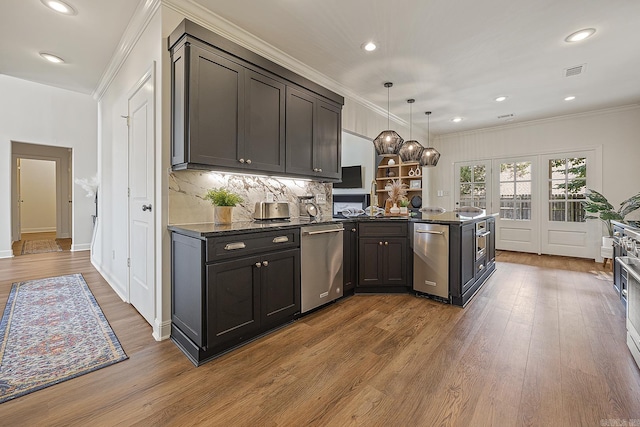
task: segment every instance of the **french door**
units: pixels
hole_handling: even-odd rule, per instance
[[[493,206],[499,206],[499,216],[496,220],[496,249],[535,253],[539,253],[540,230],[539,223],[539,210],[537,156],[500,159],[494,160],[492,169],[496,172],[493,177],[494,195]]]
[[[455,164],[455,198],[456,208],[461,209],[468,206],[484,209],[488,212],[492,212],[491,201],[492,203],[491,195],[492,191],[491,178],[492,174],[491,169],[491,160],[482,161],[460,162]]]

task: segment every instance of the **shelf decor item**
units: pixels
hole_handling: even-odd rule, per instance
[[[424,148],[417,140],[412,140],[412,110],[411,106],[415,101],[415,99],[410,99],[406,101],[410,106],[410,140],[404,142],[404,143],[400,148],[399,153],[400,157],[403,162],[419,162],[422,152]]]
[[[402,137],[396,132],[390,129],[383,131],[375,138],[373,142],[376,150],[376,154],[384,156],[393,155],[397,154],[404,141]],[[389,88],[394,85],[390,81],[383,84],[388,90],[388,103],[387,107],[388,117],[388,129],[390,126],[389,96]]]
[[[430,111],[425,113],[428,118],[428,129],[427,133],[428,139],[427,146],[429,147],[423,149],[420,159],[420,163],[419,161],[420,166],[435,167],[438,162],[440,157],[440,153],[434,148],[429,146],[429,141],[430,137],[429,132],[429,125],[430,123],[429,118],[432,113]]]
[[[208,191],[204,197],[204,199],[209,200],[214,207],[214,224],[232,224],[232,208],[238,204],[243,202],[243,199],[237,194],[222,188],[213,188]]]
[[[398,205],[402,200],[406,200],[407,189],[406,188],[407,186],[399,180],[394,180],[388,190],[388,198],[385,203],[385,215],[399,215],[399,210]]]
[[[410,189],[420,189],[421,187],[422,181],[420,180],[411,180],[409,185]]]

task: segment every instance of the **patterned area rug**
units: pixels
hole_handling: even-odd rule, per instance
[[[0,325],[0,403],[119,362],[128,358],[81,274],[64,276],[14,283],[11,290]]]
[[[55,252],[62,251],[62,249],[56,240],[27,240],[23,242],[21,253],[22,255],[29,254],[35,254],[51,252]]]

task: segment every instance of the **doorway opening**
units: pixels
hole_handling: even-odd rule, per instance
[[[71,156],[72,152],[71,148],[56,147],[16,142],[12,142],[12,171],[11,175],[12,201],[11,207],[12,248],[14,256],[37,253],[71,250],[72,237]]]

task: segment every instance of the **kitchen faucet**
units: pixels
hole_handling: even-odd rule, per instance
[[[377,212],[374,212],[374,207],[375,205],[377,209],[377,182],[375,178],[374,178],[371,183],[370,194],[370,216],[375,216]]]

